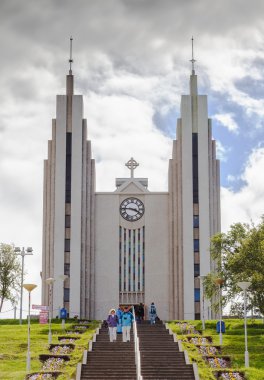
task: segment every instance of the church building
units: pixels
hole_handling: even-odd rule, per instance
[[[153,192],[148,190],[148,178],[137,178],[136,171],[138,164],[134,158],[127,158],[128,178],[116,178],[113,192],[96,192],[95,162],[92,156],[92,144],[87,138],[87,124],[83,116],[83,96],[74,94],[74,78],[71,67],[66,79],[66,94],[57,96],[56,118],[52,122],[52,138],[48,143],[48,158],[44,163],[43,255],[42,262],[42,305],[52,305],[54,316],[58,315],[60,308],[65,307],[71,317],[77,315],[81,318],[105,319],[110,308],[120,305],[137,305],[142,302],[146,307],[155,302],[159,317],[164,320],[181,319],[200,319],[204,311],[207,319],[211,317],[210,302],[206,300],[202,307],[203,296],[200,277],[213,271],[214,264],[210,256],[210,237],[220,231],[220,187],[219,162],[216,158],[216,147],[212,135],[211,121],[208,117],[207,96],[198,94],[196,73],[193,66],[190,78],[190,93],[181,97],[181,114],[177,122],[176,139],[173,143],[172,157],[168,157],[168,190],[164,192]],[[55,279],[52,289],[45,283],[47,278]]]

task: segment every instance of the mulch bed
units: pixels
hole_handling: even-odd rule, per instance
[[[58,358],[62,359],[66,361],[69,361],[70,360],[70,356],[68,355],[63,355],[47,354],[41,354],[40,356],[39,354],[39,359],[41,362],[45,362],[47,360],[51,358]]]
[[[211,336],[205,336],[201,335],[203,336],[197,335],[196,336],[194,335],[190,336],[188,336],[186,337],[189,342],[192,338],[206,338],[210,344],[211,342],[212,344],[212,340],[213,341]]]
[[[77,340],[81,338],[79,337],[67,335],[65,336],[60,336],[58,337],[58,341],[65,339],[68,339]],[[68,345],[67,342],[66,345]]]
[[[222,370],[216,371],[213,373],[216,379],[220,379],[221,375],[223,374],[221,373],[229,373],[227,372],[234,373],[238,373],[241,377],[241,379],[245,380],[246,378],[244,372],[238,371],[240,370],[234,370],[230,371],[227,369]]]
[[[75,347],[75,345],[71,343],[66,343],[62,344],[59,343],[55,344],[50,344],[49,346],[49,350],[53,350],[51,349],[58,346],[62,347],[66,346],[71,348],[73,350]]]
[[[60,375],[63,373],[62,372],[54,371],[42,372],[44,371],[40,371],[36,372],[33,372],[29,374],[26,375],[25,380],[28,380],[31,376],[39,374],[51,374],[54,380],[55,379]]]
[[[213,355],[215,356],[209,355],[205,355],[207,356],[203,356],[203,359],[207,361],[209,365],[209,359],[215,358],[220,359],[224,359],[226,361],[227,367],[222,367],[223,369],[228,368],[232,367],[231,366],[231,361],[230,356],[223,356]],[[210,367],[213,368],[215,367]]]

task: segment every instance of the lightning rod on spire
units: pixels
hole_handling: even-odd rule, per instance
[[[194,41],[193,36],[191,40],[192,42],[192,59],[190,61],[192,64],[192,74],[196,74],[195,73],[194,63],[197,61],[194,59]]]
[[[70,66],[69,71],[70,76],[72,73],[72,65],[73,61],[72,56],[72,43],[73,39],[71,35],[70,40],[70,57],[69,62]]]

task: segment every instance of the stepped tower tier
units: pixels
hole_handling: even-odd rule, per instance
[[[212,136],[211,120],[208,119],[207,96],[198,94],[197,87],[197,77],[193,68],[190,78],[190,94],[181,96],[181,117],[177,123],[177,140],[173,142],[173,151],[169,166],[170,252],[169,256],[170,280],[169,288],[170,310],[170,319],[199,319],[203,312],[202,307],[202,287],[200,287],[200,277],[210,273],[214,266],[210,256],[210,237],[220,231],[220,167],[219,162],[216,158],[216,146]],[[205,301],[204,310],[207,319],[211,317],[211,310],[209,302]]]
[[[95,291],[94,286],[94,232],[95,192],[95,168],[94,161],[91,157],[91,142],[87,140],[87,124],[83,116],[83,96],[74,94],[74,78],[71,68],[66,80],[66,95],[57,95],[56,119],[52,120],[52,139],[48,144],[48,158],[44,164],[44,201],[43,234],[42,293],[42,304],[49,305],[49,291],[44,279],[51,277],[55,279],[52,300],[53,316],[59,315],[59,309],[65,306],[71,316],[77,315],[84,317],[89,317],[94,314]],[[63,281],[63,275],[68,275],[67,279]]]

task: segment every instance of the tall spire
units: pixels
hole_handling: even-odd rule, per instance
[[[72,65],[73,61],[72,56],[72,43],[73,39],[71,35],[70,40],[70,52],[69,65],[70,63],[69,70],[69,74],[72,75]]]
[[[193,97],[194,96],[198,94],[197,83],[197,75],[195,73],[195,69],[194,65],[196,61],[194,58],[194,40],[192,36],[191,40],[192,48],[192,59],[190,61],[192,65],[192,70],[190,78],[190,93]]]
[[[70,40],[70,50],[69,67],[69,74],[67,75],[66,86],[66,91],[67,95],[73,95],[74,87],[74,78],[72,74],[72,65],[73,61],[72,54],[72,43],[73,39],[71,35]]]
[[[192,42],[192,59],[190,61],[192,64],[192,75],[196,74],[195,73],[194,64],[196,61],[194,58],[194,41],[193,36],[191,40]]]

